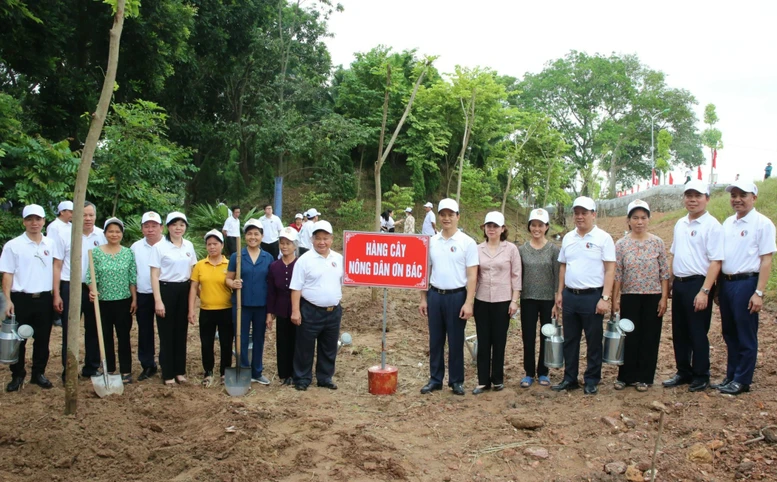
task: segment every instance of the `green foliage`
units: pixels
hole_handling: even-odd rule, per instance
[[[228,208],[224,205],[195,204],[190,207],[188,218],[192,229],[203,235],[208,231],[212,229],[216,229],[220,231],[229,215]],[[248,210],[242,209],[240,217],[241,225],[250,219],[257,216],[258,211],[255,207]]]
[[[313,208],[318,210],[323,213],[324,209],[329,206],[332,200],[332,196],[329,192],[323,191],[317,191],[311,190],[304,193],[301,197],[301,204],[305,210]]]
[[[364,208],[364,200],[351,199],[351,200],[343,202],[335,211],[335,212],[339,218],[340,226],[348,230],[355,230],[361,228],[371,220],[371,216]]]
[[[0,210],[0,247],[8,241],[21,234],[24,230],[24,226],[22,222],[21,216],[12,212],[7,212],[3,210]]]
[[[499,194],[496,180],[493,176],[489,176],[482,170],[474,167],[467,161],[465,161],[462,179],[461,201],[460,206],[461,211],[470,213],[498,208],[500,204],[495,200]]]
[[[382,204],[384,209],[397,210],[401,210],[408,206],[412,206],[415,196],[414,191],[412,187],[401,187],[395,184],[391,188],[391,189],[383,193],[383,197]]]
[[[129,18],[138,16],[141,3],[141,0],[127,0],[125,3],[125,17]],[[111,6],[113,16],[116,15],[118,8],[118,0],[103,0],[103,3]]]

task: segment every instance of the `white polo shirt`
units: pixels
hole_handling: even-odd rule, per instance
[[[760,269],[760,256],[777,252],[775,225],[770,219],[758,212],[753,208],[749,213],[740,219],[736,219],[736,213],[725,220],[722,226],[724,235],[724,259],[722,263],[722,270],[724,274],[758,273]]]
[[[30,239],[25,233],[9,241],[4,245],[0,259],[0,272],[13,274],[12,292],[32,293],[51,292],[53,284],[53,241],[43,235],[41,242],[37,243]]]
[[[566,287],[574,289],[586,289],[603,287],[605,275],[604,262],[616,262],[615,246],[612,237],[606,232],[595,225],[592,230],[581,236],[576,229],[566,234],[563,239],[558,261],[566,264],[565,277],[564,282]]]
[[[193,246],[190,241],[183,239],[180,248],[165,238],[153,246],[151,256],[147,266],[161,269],[159,280],[163,282],[181,282],[190,281],[192,268],[196,264],[197,260]]]
[[[299,234],[299,238],[298,242],[300,247],[305,248],[311,250],[313,249],[312,240],[312,230],[315,223],[311,220],[306,220],[301,229]]]
[[[328,256],[324,257],[314,250],[311,250],[299,257],[295,264],[290,285],[291,290],[300,291],[302,298],[319,307],[327,307],[339,305],[342,296],[342,283],[344,272],[343,256],[330,249]]]
[[[688,215],[678,220],[674,228],[674,237],[670,250],[673,255],[672,272],[675,277],[686,277],[698,275],[705,276],[712,260],[724,260],[723,230],[721,224],[707,211],[701,216],[694,220],[690,220]]]
[[[131,247],[135,257],[137,272],[137,292],[143,294],[153,294],[151,283],[150,272],[150,262],[153,255],[154,246],[149,244],[145,237],[135,242]],[[165,240],[163,237],[157,244]]]
[[[467,267],[479,266],[479,257],[477,249],[477,244],[472,238],[458,229],[451,238],[445,239],[441,232],[433,236],[430,241],[429,252],[431,269],[430,284],[436,288],[446,290],[467,287]]]
[[[82,234],[82,283],[90,283],[88,268],[89,264],[88,251],[98,246],[107,244],[107,240],[102,229],[94,227],[93,231],[87,236]],[[71,254],[71,240],[70,236],[58,236],[54,244],[54,258],[63,261],[63,264],[60,276],[60,281],[71,281],[71,266],[70,262]]]
[[[228,237],[240,237],[240,222],[239,218],[235,218],[234,216],[230,215],[226,220],[223,227],[222,231],[226,231]]]
[[[433,236],[436,234],[434,228],[432,224],[436,222],[436,218],[434,213],[430,209],[430,211],[426,213],[423,223],[422,228],[422,234],[427,235]]]
[[[266,244],[270,244],[279,240],[279,234],[283,227],[282,223],[279,217],[273,214],[269,219],[266,215],[259,219],[263,228],[263,238],[262,242]]]
[[[60,218],[56,218],[55,220],[50,223],[46,229],[46,236],[54,240],[58,236],[64,236],[62,235],[70,236],[70,230],[73,224],[63,222]]]

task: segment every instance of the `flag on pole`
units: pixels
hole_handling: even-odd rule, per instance
[[[712,168],[716,168],[716,166],[717,150],[715,149],[713,150],[712,161]]]
[[[698,170],[697,174],[698,180],[702,180],[702,173],[701,166],[698,166]]]
[[[631,194],[635,193],[634,192],[634,188],[632,185],[631,190]]]
[[[657,174],[655,169],[653,167],[651,177],[651,181],[653,185],[658,185],[659,183],[658,175]]]
[[[669,175],[669,184],[672,185],[673,185],[673,177],[671,172]]]

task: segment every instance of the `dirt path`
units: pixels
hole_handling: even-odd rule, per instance
[[[380,362],[380,303],[372,304],[369,289],[345,289],[343,330],[353,334],[354,346],[339,352],[336,379],[340,388],[336,392],[312,387],[304,393],[280,385],[276,378],[270,386],[255,386],[245,398],[230,398],[221,387],[206,389],[199,386],[200,362],[197,328],[189,330],[189,385],[169,389],[157,379],[127,386],[124,396],[98,400],[89,381],[80,381],[79,416],[63,417],[64,391],[60,382],[47,392],[28,384],[20,393],[0,395],[0,480],[110,481],[401,480],[626,480],[626,475],[608,475],[604,469],[607,464],[634,466],[628,473],[649,468],[661,406],[666,411],[657,480],[731,480],[738,477],[760,480],[777,480],[777,450],[767,442],[743,445],[762,427],[776,423],[777,405],[775,346],[777,331],[773,311],[762,315],[759,360],[752,393],[735,397],[654,386],[644,394],[629,388],[617,393],[612,387],[617,367],[606,365],[598,396],[584,396],[581,391],[559,394],[542,387],[517,388],[523,373],[519,326],[511,327],[508,342],[505,391],[471,396],[477,375],[467,352],[465,397],[456,397],[446,390],[422,397],[418,392],[428,377],[427,325],[417,312],[417,292],[389,291],[389,363],[399,368],[399,389],[394,396],[378,397],[368,394],[367,368]],[[720,318],[715,314],[711,331],[713,380],[721,379],[727,351],[720,335]],[[665,320],[656,382],[674,374],[669,315]],[[59,371],[60,330],[54,329],[48,374],[54,382]],[[267,377],[275,375],[274,334],[268,336],[265,359]],[[609,218],[603,228],[622,233],[623,218]],[[511,422],[542,425],[534,430],[516,429]],[[9,370],[1,368],[0,379],[3,385],[10,380]],[[550,371],[555,382],[561,378],[561,370]],[[466,329],[474,334],[473,322]]]

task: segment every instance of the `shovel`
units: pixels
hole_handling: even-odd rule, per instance
[[[102,375],[96,375],[91,377],[94,389],[97,395],[102,398],[112,394],[122,395],[124,391],[124,385],[120,375],[110,375],[108,374],[103,333],[101,321],[101,316],[97,291],[97,287],[92,250],[88,251],[91,276],[91,285],[95,295],[94,305],[102,368]]]
[[[229,395],[235,397],[239,397],[244,395],[250,390],[251,382],[251,374],[250,369],[241,370],[241,330],[242,304],[241,289],[236,289],[236,300],[237,304],[236,311],[236,368],[227,368],[225,371],[225,387]],[[241,277],[241,256],[242,258],[240,237],[238,237],[236,246],[237,250],[236,261],[236,277]]]

